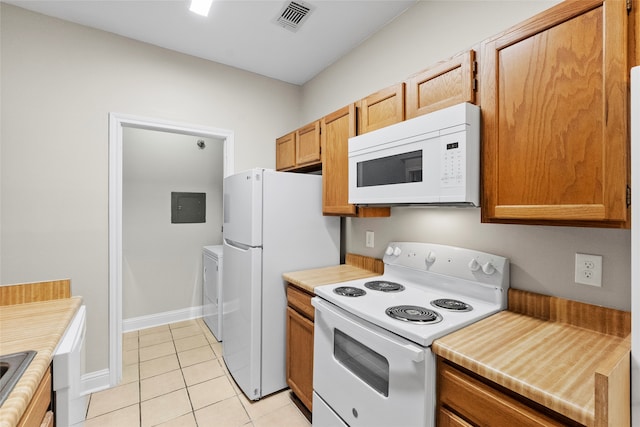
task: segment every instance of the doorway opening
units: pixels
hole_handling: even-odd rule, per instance
[[[122,317],[123,256],[122,231],[123,227],[122,207],[123,201],[123,128],[132,128],[159,131],[193,136],[219,139],[223,141],[223,176],[233,175],[233,153],[234,133],[229,130],[207,127],[186,123],[181,123],[151,118],[145,118],[115,113],[110,113],[109,118],[109,292],[109,386],[114,386],[118,384],[122,376],[122,343],[123,321]]]

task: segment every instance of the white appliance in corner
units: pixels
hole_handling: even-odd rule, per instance
[[[630,114],[631,130],[631,188],[632,192],[631,243],[631,282],[632,338],[631,367],[632,376],[631,380],[632,388],[632,425],[640,425],[640,266],[637,261],[640,256],[640,65],[631,69],[631,110]]]
[[[285,371],[287,288],[281,274],[286,272],[339,264],[340,238],[340,217],[322,216],[322,177],[318,175],[281,172],[264,169],[253,169],[224,178],[224,197],[223,254],[224,258],[223,281],[223,358],[231,375],[247,397],[255,400],[287,387]]]
[[[349,203],[364,205],[408,205],[437,204],[479,207],[480,175],[480,110],[478,106],[468,103],[461,103],[348,139],[348,161]]]
[[[86,322],[86,306],[81,305],[66,330],[53,354],[53,388],[55,395],[55,404],[54,413],[56,426],[65,427],[82,426],[86,417],[88,402],[88,395],[83,393],[81,386],[81,376],[85,369],[85,344]]]
[[[205,323],[218,341],[222,341],[222,295],[223,291],[222,282],[222,275],[223,267],[222,263],[223,257],[223,249],[222,245],[213,245],[203,247],[203,318]]]

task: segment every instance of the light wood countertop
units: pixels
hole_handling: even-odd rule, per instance
[[[38,352],[6,400],[0,408],[0,427],[14,427],[21,418],[45,372],[51,363],[53,353],[66,329],[82,302],[82,297],[74,297],[48,301],[0,306],[0,354],[7,354],[24,351],[33,350]]]
[[[630,335],[624,336],[625,330],[620,330],[612,334],[557,320],[563,316],[534,316],[512,311],[503,311],[435,341],[432,347],[434,353],[466,369],[587,426],[626,426],[624,414],[617,415],[608,412],[624,412],[628,405]],[[553,302],[560,299],[552,298],[552,309],[557,310],[564,304]],[[615,310],[611,310],[612,317],[627,316]],[[587,304],[571,303],[572,307],[579,305],[589,308]],[[603,310],[600,306],[593,310]],[[609,321],[601,320],[603,325]]]
[[[284,273],[283,276],[286,281],[310,293],[314,293],[314,288],[317,286],[376,276],[381,274],[351,265],[345,264],[321,268]]]
[[[283,273],[283,278],[289,283],[296,286],[309,293],[314,294],[314,288],[317,286],[343,282],[353,280],[382,275],[384,271],[384,262],[380,259],[350,253],[346,253],[345,264],[314,269]]]

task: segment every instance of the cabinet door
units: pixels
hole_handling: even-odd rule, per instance
[[[404,99],[405,83],[400,83],[374,93],[359,101],[358,122],[357,134],[362,134],[393,124],[403,121],[405,117],[404,110]]]
[[[463,102],[475,103],[476,72],[475,51],[471,50],[462,53],[411,76],[406,82],[406,119],[408,119]]]
[[[628,213],[626,194],[628,172],[627,45],[627,12],[624,0],[567,0],[484,43],[481,58],[481,102],[483,118],[483,153],[484,199],[482,203],[483,222],[547,223],[573,221],[578,225],[624,226]]]
[[[17,426],[21,427],[40,426],[46,419],[46,415],[51,405],[52,385],[51,366],[49,366],[45,372],[43,377],[35,391]]]
[[[321,159],[320,126],[320,121],[316,121],[301,128],[296,131],[296,166],[303,166],[318,163],[320,163]]]
[[[295,131],[276,139],[276,170],[288,170],[296,166],[295,135],[296,137]]]
[[[362,216],[371,217],[377,216],[388,217],[391,209],[387,207],[377,208],[360,208],[348,203],[348,138],[355,135],[356,119],[355,104],[351,104],[321,119],[321,137],[323,150],[322,161],[323,191],[323,214],[328,215]]]
[[[313,336],[314,324],[308,319],[302,316],[290,307],[287,307],[287,335],[286,358],[286,372],[287,382],[291,389],[305,406],[311,411],[312,407],[313,379]]]
[[[323,213],[330,215],[356,215],[356,206],[348,203],[348,138],[355,135],[355,105],[351,104],[322,119],[322,130],[323,160],[322,172],[323,180]]]

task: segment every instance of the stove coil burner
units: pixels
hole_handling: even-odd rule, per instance
[[[453,299],[445,298],[443,299],[439,299],[431,301],[432,306],[444,309],[453,311],[466,312],[474,310],[472,306],[464,302]]]
[[[362,289],[354,287],[348,286],[342,286],[334,289],[333,292],[339,295],[349,297],[357,297],[362,296],[366,294],[366,291]]]
[[[437,323],[442,321],[442,316],[438,313],[432,310],[419,306],[403,305],[401,306],[395,306],[386,309],[386,314],[393,318],[407,322],[429,324]]]
[[[363,284],[367,288],[373,290],[385,292],[399,292],[404,290],[405,288],[404,286],[398,283],[387,281],[370,281]]]

